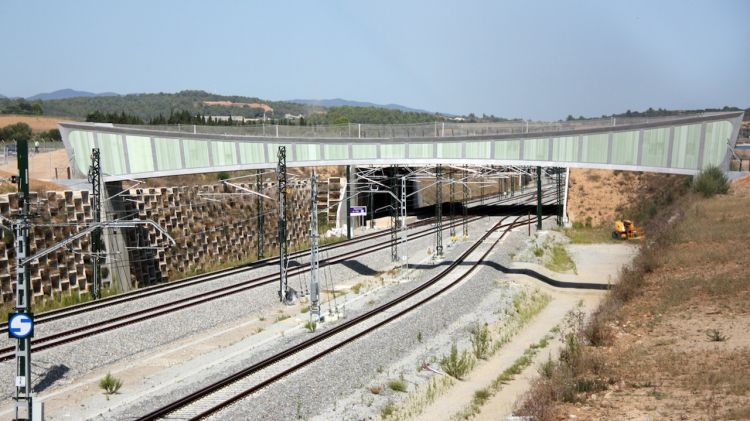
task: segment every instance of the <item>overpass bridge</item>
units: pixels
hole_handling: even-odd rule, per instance
[[[82,176],[88,173],[92,148],[100,148],[104,181],[225,171],[273,168],[277,165],[276,152],[279,146],[286,146],[288,167],[348,165],[398,165],[421,166],[448,165],[548,167],[608,169],[694,175],[708,166],[715,165],[727,171],[738,136],[743,116],[743,112],[721,112],[643,120],[622,119],[542,124],[486,124],[448,125],[444,123],[404,126],[369,126],[355,125],[319,127],[301,126],[265,126],[259,127],[173,126],[126,126],[94,123],[60,122],[60,131],[75,174]]]

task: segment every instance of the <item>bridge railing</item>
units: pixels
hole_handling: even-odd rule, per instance
[[[501,122],[478,123],[443,121],[413,124],[359,124],[353,123],[334,125],[285,125],[260,123],[247,125],[225,126],[190,125],[114,125],[118,127],[138,128],[186,133],[221,135],[328,138],[411,138],[499,135],[549,132],[608,127],[676,120],[696,116],[695,113],[665,117],[645,118],[609,118],[548,122],[517,120]]]

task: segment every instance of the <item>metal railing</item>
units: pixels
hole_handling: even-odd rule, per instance
[[[683,114],[664,117],[644,118],[629,118],[625,117],[549,122],[516,120],[504,122],[484,123],[476,123],[445,121],[411,124],[360,124],[352,123],[336,125],[293,125],[261,124],[231,126],[181,125],[115,125],[116,127],[146,129],[158,131],[216,135],[232,135],[274,137],[346,138],[417,138],[500,135],[551,132],[620,126],[678,120],[697,116],[701,114]]]

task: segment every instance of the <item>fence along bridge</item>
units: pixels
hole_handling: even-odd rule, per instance
[[[342,165],[388,165],[433,166],[439,164],[462,165],[534,166],[549,167],[610,169],[679,174],[695,174],[712,165],[728,170],[743,116],[743,112],[724,112],[653,119],[648,121],[618,120],[616,125],[605,121],[550,124],[525,128],[521,125],[496,124],[458,125],[458,130],[438,123],[425,132],[397,126],[378,126],[378,131],[370,127],[363,131],[361,125],[349,125],[347,130],[331,130],[331,126],[314,128],[306,126],[263,126],[263,133],[246,134],[254,127],[215,127],[193,126],[171,127],[125,126],[106,124],[70,122],[60,123],[60,130],[75,173],[79,176],[87,175],[92,148],[100,148],[104,181],[224,171],[276,168],[278,146],[287,148],[287,167]]]

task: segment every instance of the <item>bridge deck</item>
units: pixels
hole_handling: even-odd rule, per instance
[[[433,165],[437,164],[502,165],[613,169],[683,174],[694,174],[710,165],[718,165],[726,171],[738,136],[743,112],[730,112],[668,118],[650,122],[601,127],[580,127],[531,133],[486,134],[480,135],[405,137],[287,137],[222,134],[188,133],[160,128],[116,126],[90,123],[61,122],[60,127],[64,142],[75,171],[82,175],[88,172],[91,149],[97,146],[100,150],[105,181],[210,172],[266,168],[276,168],[278,146],[287,146],[287,167],[338,165]]]

